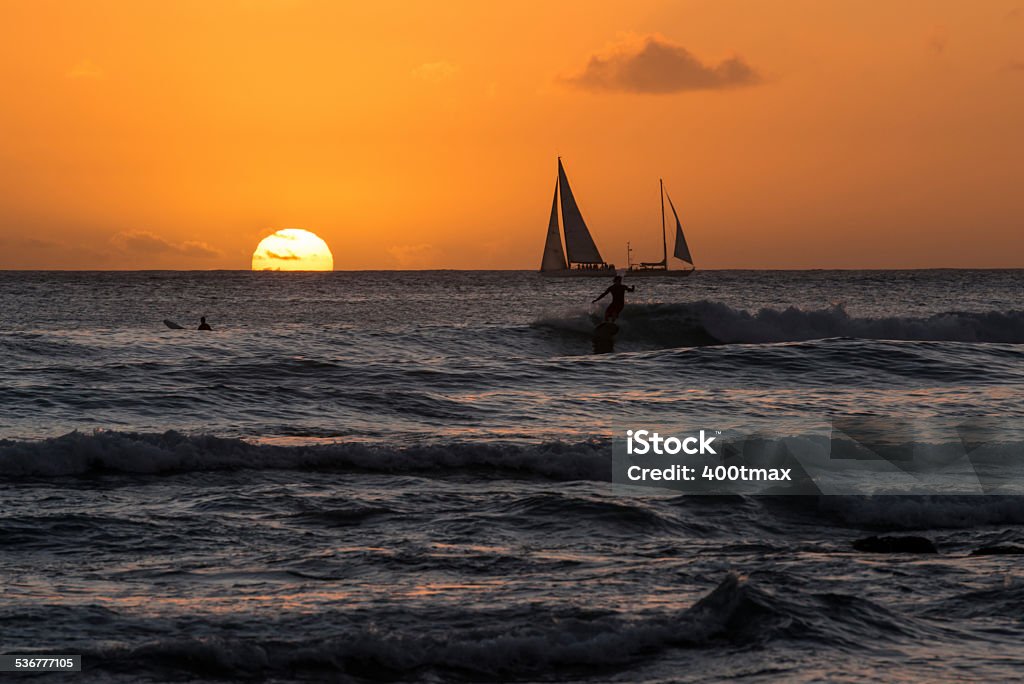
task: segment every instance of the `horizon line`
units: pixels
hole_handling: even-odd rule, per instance
[[[477,269],[447,268],[435,268],[409,269],[383,268],[316,270],[300,270],[207,269],[121,269],[117,268],[103,269],[75,268],[0,268],[0,273],[272,273],[276,274],[347,273],[384,273],[389,272],[402,273],[417,272],[421,273],[440,272],[488,273],[495,272],[520,273],[542,273],[536,269],[511,268]],[[846,271],[1013,271],[1024,270],[1023,266],[936,266],[914,267],[787,267],[765,268],[738,267],[708,268],[697,269],[698,272],[819,272]],[[623,268],[622,276],[629,276]]]

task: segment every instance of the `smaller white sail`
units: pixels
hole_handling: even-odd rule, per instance
[[[676,224],[676,228],[675,245],[673,254],[677,258],[693,265],[693,261],[688,247],[678,215],[670,198],[667,192],[666,193]]]
[[[541,266],[541,271],[553,271],[566,269],[566,263],[562,245],[558,219],[558,181],[556,180],[555,189]]]

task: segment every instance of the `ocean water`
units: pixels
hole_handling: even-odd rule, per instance
[[[878,418],[911,428],[945,420],[986,419],[1010,433],[1024,428],[1024,271],[701,272],[681,280],[643,279],[628,297],[614,353],[592,354],[591,332],[601,309],[589,302],[608,284],[602,279],[546,280],[530,272],[186,273],[0,273],[0,652],[83,654],[83,681],[513,681],[653,682],[743,679],[750,681],[1003,680],[1024,678],[1024,575],[1017,555],[970,555],[981,547],[1024,545],[1024,499],[1015,496],[701,497],[656,490],[628,493],[611,485],[611,435],[629,422],[707,416],[719,421]],[[936,543],[938,555],[868,554],[853,550],[852,540],[876,534],[920,535]],[[215,328],[207,334],[192,330],[203,314]],[[168,330],[164,318],[191,328]]]

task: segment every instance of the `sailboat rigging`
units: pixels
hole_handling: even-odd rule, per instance
[[[659,179],[661,202],[662,232],[663,242],[663,257],[661,261],[655,262],[641,262],[637,264],[629,263],[627,272],[628,276],[662,276],[683,277],[691,275],[695,270],[695,266],[685,238],[680,220],[670,197],[664,187],[663,179]],[[675,241],[673,253],[673,257],[685,263],[691,267],[687,270],[670,269],[668,259],[665,202],[668,198],[669,207],[675,220]]]
[[[542,275],[555,277],[604,276],[613,275],[615,271],[614,265],[606,263],[602,257],[591,235],[570,187],[560,156],[558,162],[558,170],[545,244],[540,271]],[[559,225],[559,207],[561,211],[561,232]],[[564,232],[564,252],[562,244],[562,232]]]

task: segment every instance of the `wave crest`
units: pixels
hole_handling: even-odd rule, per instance
[[[153,474],[200,471],[249,469],[322,470],[350,470],[391,473],[445,471],[494,472],[503,476],[539,477],[555,480],[585,480],[608,481],[611,476],[611,450],[608,440],[592,440],[575,443],[551,442],[535,445],[495,443],[460,443],[396,447],[351,443],[305,446],[281,446],[256,444],[239,439],[200,435],[186,435],[172,430],[159,434],[100,431],[91,434],[76,432],[37,441],[0,440],[0,478],[69,476],[104,473]]]
[[[897,316],[875,318],[851,316],[841,304],[813,311],[790,307],[783,309],[764,308],[754,312],[734,308],[722,303],[702,299],[696,302],[673,304],[629,304],[620,319],[630,339],[658,347],[699,346],[714,344],[748,344],[792,342],[841,337],[882,340],[1024,343],[1024,311],[948,312],[921,317]],[[534,325],[554,329],[564,334],[590,334],[595,318],[585,312],[573,316],[543,318]]]
[[[477,681],[482,678],[527,677],[535,674],[627,666],[639,659],[670,648],[701,645],[717,638],[746,642],[752,622],[769,635],[778,615],[760,602],[763,597],[731,573],[715,589],[688,608],[642,619],[628,619],[615,612],[571,609],[570,614],[531,614],[528,622],[474,618],[478,626],[453,628],[443,636],[416,630],[401,630],[353,628],[349,635],[324,639],[316,643],[285,641],[257,642],[218,638],[165,638],[130,648],[116,646],[91,655],[95,661],[123,668],[136,663],[150,668],[224,677],[263,677],[289,673],[340,673],[375,680],[435,672],[448,679]]]

